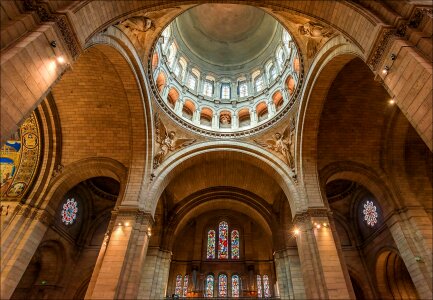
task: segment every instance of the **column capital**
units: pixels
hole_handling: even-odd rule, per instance
[[[143,225],[147,224],[151,228],[154,224],[154,219],[151,213],[147,211],[143,211],[135,207],[122,207],[122,206],[112,212],[116,217],[116,221],[129,220],[135,219],[136,222],[141,224]]]
[[[45,225],[48,226],[50,225],[54,217],[47,211],[43,209],[39,209],[35,207],[31,207],[30,205],[26,204],[18,204],[16,208],[15,208],[17,216],[18,215],[20,215],[26,218],[39,221]]]
[[[328,218],[333,214],[326,208],[310,208],[305,211],[300,212],[295,215],[293,219],[293,223],[297,224],[300,223],[304,223],[310,221],[314,218]]]

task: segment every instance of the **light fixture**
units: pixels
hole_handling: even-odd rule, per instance
[[[392,53],[394,54],[390,54],[392,55],[390,56],[392,61],[393,61],[397,58],[396,54]]]
[[[122,223],[120,222],[119,221],[118,226],[122,226]]]
[[[321,225],[319,224],[317,224],[315,225],[317,229],[320,229],[321,227]]]
[[[56,48],[57,44],[55,40],[52,40],[50,43],[51,47]]]
[[[392,105],[396,103],[395,102],[394,98],[391,99],[387,102]]]
[[[126,221],[125,226],[129,226],[129,222],[127,222]]]
[[[58,56],[57,58],[57,62],[61,64],[62,64],[66,61],[65,60],[63,56]]]
[[[300,232],[298,228],[295,228],[293,231],[294,236],[298,236]]]
[[[323,227],[328,228],[329,226],[329,224],[325,222],[324,224],[323,222]]]
[[[388,74],[388,73],[390,69],[390,67],[386,65],[382,71],[383,74]]]
[[[150,238],[151,234],[151,230],[150,226],[147,230],[147,234]]]

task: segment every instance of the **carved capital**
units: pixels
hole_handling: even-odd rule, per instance
[[[293,219],[293,223],[299,225],[305,224],[311,222],[313,218],[329,218],[331,214],[326,208],[310,208],[307,210],[296,214]]]
[[[397,38],[396,31],[395,29],[391,28],[384,28],[380,34],[380,35],[376,42],[368,60],[368,65],[374,70],[376,70],[378,66],[379,66],[383,59],[384,54],[386,53],[393,39]]]
[[[53,216],[45,210],[32,207],[26,204],[19,204],[16,209],[17,209],[17,215],[20,215],[26,218],[39,221],[45,225],[48,226],[50,225],[53,219]]]

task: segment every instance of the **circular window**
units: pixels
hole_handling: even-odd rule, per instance
[[[72,199],[67,199],[65,203],[63,204],[61,213],[62,221],[65,225],[72,225],[75,220],[77,216],[78,210],[78,205],[74,198],[70,198]]]
[[[262,10],[251,6],[232,4],[204,4],[195,7],[180,15],[166,27],[155,44],[149,58],[150,80],[156,100],[170,116],[183,126],[202,134],[213,136],[236,137],[255,133],[284,116],[294,104],[302,82],[302,60],[297,47],[289,32],[275,19]]]

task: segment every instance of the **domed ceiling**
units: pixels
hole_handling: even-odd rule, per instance
[[[177,18],[175,22],[177,31],[183,43],[195,56],[208,63],[219,66],[231,66],[248,63],[256,58],[267,49],[272,40],[275,35],[278,23],[275,19],[261,10],[251,6],[231,4],[207,4],[197,6],[189,10]]]

